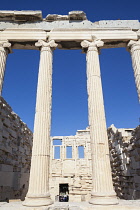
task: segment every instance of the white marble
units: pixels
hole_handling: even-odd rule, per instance
[[[98,48],[103,46],[103,41],[97,40],[90,42],[85,40],[81,44],[82,47],[87,49],[87,53],[86,57],[87,61],[87,81],[88,103],[89,118],[90,134],[91,147],[92,169],[92,174],[93,188],[91,194],[91,198],[89,202],[92,204],[99,204],[103,205],[116,204],[118,203],[115,192],[113,188],[110,163],[109,155],[108,140],[106,128],[106,123],[104,107],[102,88],[100,70],[99,58],[98,53]]]
[[[6,59],[10,48],[11,47],[11,43],[10,43],[6,40],[4,41],[0,41],[0,95],[1,95],[3,83],[4,76],[6,63]]]
[[[52,86],[52,50],[58,45],[54,41],[46,42],[39,40],[36,44],[36,46],[41,48],[40,60],[38,80],[37,94],[36,105],[36,109],[34,127],[33,144],[30,175],[29,183],[29,187],[27,195],[23,205],[28,206],[46,206],[52,204],[53,202],[50,197],[49,190],[49,173],[50,151],[50,136],[51,114],[51,108]]]
[[[135,81],[138,95],[139,103],[140,101],[140,40],[136,41],[131,40],[128,44],[128,47],[130,50],[132,60],[132,64],[134,72]]]
[[[46,31],[45,31],[41,29],[35,28],[37,29],[33,28],[34,29],[30,28],[13,28],[15,29],[10,28],[8,29],[4,29],[6,30],[1,31],[0,36],[0,40],[6,39],[10,41],[20,42],[21,41],[27,42],[31,41],[35,41],[37,42],[39,40],[43,40],[45,41],[47,37],[47,35]]]
[[[85,39],[85,40],[92,41],[94,35],[97,39],[101,39],[107,41],[107,40],[112,41],[116,40],[117,41],[124,40],[128,40],[132,39],[133,40],[137,40],[137,33],[128,28],[126,29],[119,28],[117,29],[112,28],[108,29],[107,28],[97,29],[96,28],[94,29],[88,28],[90,29],[54,29],[46,34],[50,35],[49,36],[50,41],[52,39],[56,41],[75,41],[79,41],[79,42]]]

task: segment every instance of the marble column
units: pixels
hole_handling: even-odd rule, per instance
[[[22,205],[29,206],[45,206],[49,205],[53,203],[50,197],[49,190],[49,173],[50,151],[50,137],[51,115],[51,109],[52,87],[52,51],[58,46],[53,40],[49,42],[44,41],[40,40],[34,45],[41,48],[40,59],[39,71],[38,80],[37,94],[36,105],[36,109],[34,127],[33,144],[30,175],[28,192],[25,200]]]
[[[128,47],[131,54],[132,60],[132,64],[134,72],[135,81],[138,95],[139,103],[140,101],[140,40],[136,41],[131,40],[130,42],[129,40]]]
[[[10,49],[11,45],[11,43],[10,43],[6,40],[4,41],[0,41],[0,95],[1,97],[3,83],[5,70],[6,63],[6,59]]]
[[[103,42],[99,40],[95,40],[91,42],[84,40],[80,45],[87,50],[86,58],[87,60],[87,81],[88,103],[90,133],[90,137],[92,162],[92,171],[93,189],[91,193],[91,198],[89,203],[97,205],[105,205],[118,204],[117,197],[116,199],[116,194],[113,188],[112,177],[110,163],[109,153],[108,140],[106,128],[106,123],[104,107],[102,88],[100,70],[99,58],[98,51],[98,47],[103,46]]]

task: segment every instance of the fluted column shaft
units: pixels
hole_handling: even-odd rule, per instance
[[[0,95],[1,97],[3,82],[4,76],[6,63],[6,59],[9,51],[9,49],[11,46],[11,44],[7,41],[0,41]]]
[[[130,51],[132,60],[132,64],[134,72],[135,82],[137,90],[139,102],[140,102],[140,40],[136,41],[131,40],[128,44],[128,47]]]
[[[87,85],[88,99],[89,121],[90,131],[91,145],[92,165],[92,169],[93,189],[91,195],[91,199],[89,202],[93,204],[116,204],[117,202],[116,195],[113,188],[109,154],[108,140],[106,128],[106,123],[104,107],[103,98],[101,79],[98,52],[98,47],[103,46],[103,42],[99,40],[92,41],[94,42],[83,41],[81,44],[83,48],[87,48],[87,53],[86,57],[87,61]]]
[[[41,47],[40,62],[39,68],[38,83],[37,91],[36,108],[34,127],[33,144],[30,175],[29,185],[29,189],[27,194],[26,199],[23,204],[29,206],[44,206],[52,204],[52,200],[50,199],[49,188],[49,172],[50,150],[50,137],[51,115],[51,108],[52,86],[52,50],[57,46],[54,41],[46,42],[40,40],[35,46]]]

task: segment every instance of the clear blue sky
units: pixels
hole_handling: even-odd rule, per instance
[[[81,54],[81,50],[55,50],[54,54],[53,69],[53,85],[52,128],[51,135],[74,135],[77,129],[84,129],[88,124],[87,94],[86,89],[86,69],[85,54]],[[134,79],[130,55],[125,48],[115,49],[103,49],[101,52],[100,59],[105,107],[107,123],[107,127],[113,123],[117,127],[135,127],[139,124],[140,110]],[[13,109],[29,127],[33,131],[33,126],[35,107],[36,90],[39,60],[39,51],[31,50],[13,50],[13,53],[8,55],[3,92],[3,96]],[[43,16],[44,17],[48,14],[68,14],[69,11],[76,10],[83,10],[87,15],[88,19],[92,22],[102,20],[115,20],[119,19],[123,20],[127,19],[131,20],[140,20],[140,0],[119,0],[115,1],[109,0],[76,0],[69,1],[63,0],[56,1],[52,0],[33,0],[35,1],[27,0],[11,0],[5,0],[1,2],[1,10],[42,10]]]

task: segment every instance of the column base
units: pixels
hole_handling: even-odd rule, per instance
[[[25,206],[34,207],[43,206],[47,206],[53,204],[53,202],[50,197],[45,197],[47,198],[43,197],[36,197],[30,198],[26,197],[25,199],[26,200],[22,202],[22,205]]]
[[[92,195],[91,199],[90,199],[89,203],[95,205],[115,205],[119,204],[117,197],[113,195],[114,196],[102,196]]]

